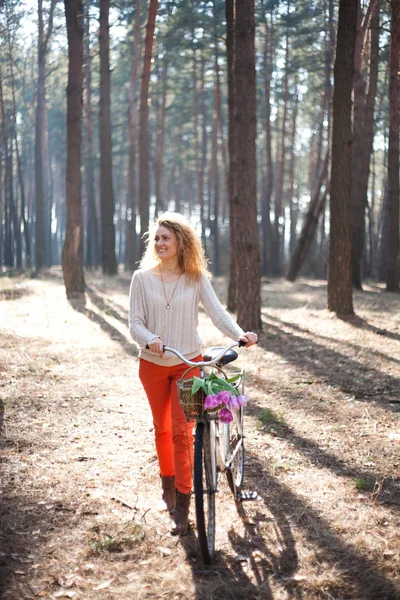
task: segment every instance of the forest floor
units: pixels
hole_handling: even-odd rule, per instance
[[[137,376],[137,353],[127,330],[129,277],[122,274],[112,279],[96,274],[87,274],[86,304],[72,306],[66,299],[60,270],[55,269],[41,279],[0,276],[0,394],[4,407],[1,432],[0,547],[1,598],[7,599],[60,598],[114,600],[118,599],[309,600],[394,600],[400,598],[400,295],[386,293],[381,285],[371,284],[353,296],[357,317],[342,321],[326,309],[326,283],[304,279],[292,285],[282,280],[262,281],[264,329],[258,346],[240,353],[240,362],[248,372],[248,393],[250,400],[246,418],[246,486],[258,492],[258,500],[236,507],[224,481],[218,499],[216,563],[205,568],[198,551],[193,505],[191,509],[192,532],[180,540],[169,535],[170,519],[155,509],[160,493],[150,412]],[[200,332],[206,346],[222,342],[219,334],[201,312]],[[219,280],[214,284],[223,302],[226,281]]]

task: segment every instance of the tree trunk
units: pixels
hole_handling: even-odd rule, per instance
[[[265,275],[272,272],[272,264],[273,240],[271,222],[271,202],[274,185],[274,169],[272,157],[271,112],[271,83],[273,67],[273,20],[271,14],[271,20],[269,29],[266,20],[265,29],[264,68],[264,85],[265,107],[265,144],[264,148],[265,156],[265,171],[264,184],[262,192],[262,273]]]
[[[297,80],[295,83],[295,91],[293,100],[292,113],[291,140],[291,152],[289,178],[289,196],[290,218],[290,225],[289,248],[290,255],[291,257],[296,244],[296,237],[298,213],[298,205],[295,199],[295,181],[296,159],[295,147],[297,127],[298,101]]]
[[[283,85],[284,89],[283,107],[279,163],[279,168],[276,181],[274,210],[275,214],[274,223],[274,241],[272,258],[273,262],[273,271],[274,275],[280,275],[282,270],[283,246],[284,241],[283,230],[283,225],[281,221],[283,216],[283,196],[286,161],[286,153],[287,115],[289,91],[288,87],[289,71],[289,36],[287,31],[286,36],[285,65],[284,81]]]
[[[99,37],[100,59],[100,190],[102,247],[102,267],[105,274],[113,275],[117,273],[117,266],[115,248],[114,205],[114,200],[112,176],[112,152],[111,129],[110,84],[109,39],[109,12],[110,4],[109,0],[100,0],[100,18]]]
[[[81,185],[81,144],[82,122],[83,48],[84,23],[83,18],[83,0],[64,0],[68,41],[68,76],[67,99],[67,156],[66,189],[67,222],[66,235],[62,253],[62,265],[67,298],[71,298],[84,292],[85,283],[83,274]]]
[[[235,89],[234,66],[234,0],[225,0],[226,30],[227,71],[228,91],[228,146],[230,161],[229,160],[228,183],[228,192],[230,211],[230,257],[228,298],[227,307],[229,311],[236,312],[238,285],[238,277],[237,272],[238,262],[238,258],[235,254],[237,247],[235,237],[235,233],[237,226],[234,222],[236,214],[232,206],[236,191],[236,173],[232,163],[233,158],[236,152],[235,109]]]
[[[35,237],[35,263],[36,271],[39,272],[43,267],[45,263],[45,250],[46,246],[45,233],[45,219],[44,206],[45,202],[44,195],[44,143],[45,121],[45,78],[46,60],[49,40],[52,32],[54,10],[57,0],[52,0],[50,8],[48,24],[46,35],[44,30],[43,13],[43,0],[38,0],[38,83],[35,128],[35,190],[36,208]]]
[[[137,239],[136,226],[137,204],[137,185],[136,181],[137,163],[137,141],[138,137],[137,133],[138,115],[136,94],[137,86],[137,76],[141,43],[140,34],[141,12],[141,0],[137,0],[135,8],[135,22],[133,34],[132,57],[132,62],[129,91],[128,143],[127,197],[126,246],[126,269],[131,272],[136,268],[137,252]]]
[[[10,201],[9,196],[10,187],[9,183],[11,178],[10,167],[10,161],[9,159],[11,155],[9,148],[9,144],[7,126],[7,121],[4,98],[3,87],[3,80],[1,67],[0,63],[0,100],[1,122],[1,135],[3,150],[2,154],[5,158],[4,162],[5,166],[4,183],[4,258],[4,266],[13,267],[12,233]],[[0,179],[0,188],[3,182]],[[0,226],[3,226],[1,221]]]
[[[9,29],[8,32],[8,55],[10,72],[13,110],[12,114],[13,134],[15,145],[17,164],[19,186],[20,188],[20,212],[23,229],[25,244],[26,264],[26,268],[30,269],[32,265],[31,245],[30,232],[30,227],[26,215],[25,189],[22,165],[18,142],[17,127],[17,114],[15,92],[14,63],[12,53],[11,37]],[[7,20],[8,18],[8,10],[7,12]]]
[[[158,5],[158,0],[149,0],[148,15],[145,40],[142,73],[141,81],[140,104],[140,119],[139,142],[139,202],[141,235],[140,240],[140,255],[142,255],[144,248],[144,241],[143,237],[149,227],[150,188],[149,167],[149,132],[148,128],[149,110],[148,100],[149,98],[149,90],[155,23]]]
[[[90,0],[86,0],[85,5],[85,79],[86,84],[84,104],[86,124],[86,142],[85,165],[86,192],[87,198],[87,220],[86,243],[86,263],[88,267],[97,267],[100,263],[100,251],[99,228],[97,209],[95,197],[94,163],[93,150],[93,121],[92,92],[92,66],[90,43],[90,30],[89,26],[90,22],[89,10]]]
[[[329,156],[329,151],[327,151],[319,178],[313,192],[313,196],[310,201],[309,207],[303,223],[302,230],[291,258],[287,276],[288,281],[294,282],[297,277],[304,262],[312,242],[314,238],[319,219],[325,207],[326,197],[326,184]],[[325,183],[325,191],[321,196],[321,188]]]
[[[166,110],[167,88],[168,62],[167,58],[164,57],[162,66],[161,83],[161,99],[158,103],[157,114],[156,148],[155,149],[155,185],[156,207],[156,214],[166,210],[167,202],[166,203],[162,180],[163,180],[165,128]]]
[[[366,83],[364,79],[363,68],[365,48],[365,29],[360,8],[359,8],[355,54],[354,85],[354,113],[353,136],[352,171],[352,276],[353,286],[357,289],[362,290],[362,278],[361,269],[365,235],[365,213],[367,205],[367,197],[370,159],[373,141],[373,118],[374,102],[376,93],[378,72],[377,67],[377,55],[379,48],[379,34],[378,30],[379,16],[377,21],[379,5],[374,0],[369,4],[374,6],[373,14],[374,22],[371,38],[370,69],[369,76],[368,103],[367,102]]]
[[[254,11],[254,0],[239,0],[236,4],[235,39],[234,43],[235,53],[235,133],[240,143],[236,144],[236,152],[230,164],[236,169],[236,188],[232,208],[234,212],[236,255],[238,264],[238,280],[237,315],[238,321],[244,330],[256,330],[261,328],[260,260],[260,254],[257,219],[256,174],[256,95],[254,38],[255,34]]]
[[[388,261],[386,281],[386,291],[399,292],[399,287],[399,204],[399,194],[400,190],[399,179],[399,130],[400,104],[399,97],[400,93],[399,76],[400,34],[400,0],[391,0],[391,33],[390,62],[389,105],[389,139],[388,162]]]
[[[351,168],[352,134],[351,118],[352,114],[352,95],[355,45],[357,28],[357,14],[358,0],[340,0],[336,54],[334,73],[332,148],[331,188],[330,193],[330,229],[328,275],[328,308],[339,314],[353,314],[351,271]]]

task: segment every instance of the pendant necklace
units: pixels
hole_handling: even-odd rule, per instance
[[[179,281],[181,277],[181,273],[180,273],[177,281],[172,293],[171,297],[168,299],[162,275],[161,266],[159,265],[160,276],[164,294],[166,302],[166,309],[170,311],[170,304],[177,288]]]

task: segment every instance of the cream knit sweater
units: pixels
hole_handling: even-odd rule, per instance
[[[139,269],[133,273],[130,290],[129,330],[140,350],[140,357],[156,364],[167,366],[179,364],[179,359],[170,353],[165,354],[162,358],[146,349],[146,345],[158,336],[168,346],[178,350],[189,359],[193,358],[201,353],[201,340],[197,332],[199,303],[201,303],[214,324],[223,334],[234,340],[238,339],[244,332],[221,305],[207,276],[203,274],[199,282],[189,284],[183,274],[180,278],[170,304],[170,310],[166,310],[166,302],[161,280],[149,271]],[[167,297],[171,298],[176,282],[164,283]]]

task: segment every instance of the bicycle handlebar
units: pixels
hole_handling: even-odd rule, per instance
[[[221,350],[221,352],[213,359],[209,361],[191,361],[187,359],[177,350],[173,348],[168,347],[164,345],[163,348],[163,352],[171,352],[177,356],[181,361],[185,363],[189,366],[200,367],[214,365],[225,355],[227,351],[235,347],[242,347],[246,343],[240,340],[230,344]],[[146,344],[146,348],[148,349],[148,344]]]

